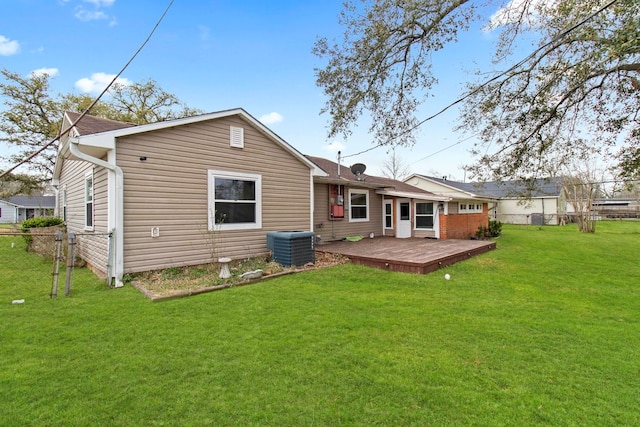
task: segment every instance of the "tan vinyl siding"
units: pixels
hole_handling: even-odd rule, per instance
[[[357,187],[345,185],[345,202],[344,206],[345,212],[343,219],[329,220],[329,184],[323,183],[316,183],[314,186],[315,202],[314,223],[314,232],[321,237],[321,241],[329,241],[340,240],[346,237],[358,235],[367,236],[372,232],[377,236],[382,236],[383,225],[382,210],[382,197],[375,193],[374,189],[368,189],[369,193],[369,220],[365,222],[349,222],[349,189],[361,189]]]
[[[126,273],[159,269],[169,267],[207,263],[218,257],[242,258],[266,253],[266,232],[271,231],[308,230],[310,225],[310,168],[243,119],[235,116],[119,138],[117,142],[117,163],[124,171],[124,269]],[[208,170],[262,175],[262,229],[230,230],[212,232],[208,230]],[[230,147],[230,126],[244,127],[244,149]],[[152,239],[151,230],[154,226],[159,228],[160,236]]]
[[[77,234],[77,254],[88,263],[90,268],[97,273],[105,274],[107,269],[108,239],[107,234],[108,218],[108,170],[98,167],[87,162],[76,160],[65,160],[61,175],[59,189],[66,185],[67,199],[67,215],[66,226],[68,232],[73,232]],[[94,194],[94,228],[90,231],[85,229],[85,177],[87,172],[93,170]],[[59,211],[62,212],[62,197],[58,197]]]

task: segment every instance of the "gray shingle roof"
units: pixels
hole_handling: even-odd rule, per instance
[[[11,203],[20,207],[31,208],[55,208],[55,196],[12,196],[6,200]]]
[[[349,166],[340,165],[340,176],[338,176],[338,163],[332,161],[324,158],[306,155],[306,157],[327,173],[329,177],[323,177],[324,179],[352,181],[353,184],[362,183],[381,188],[389,188],[399,192],[416,193],[433,196],[435,196],[434,193],[415,187],[405,182],[384,177],[362,174],[360,181],[351,171]]]
[[[108,119],[87,115],[85,115],[75,127],[80,135],[87,135],[136,126],[131,123],[126,123]],[[66,114],[72,122],[76,120],[80,117],[80,114],[75,112],[67,111]]]
[[[496,181],[469,183],[464,183],[423,175],[419,175],[435,182],[455,188],[459,190],[479,196],[494,198],[499,199],[506,198],[529,197],[550,197],[559,196],[562,190],[562,182],[561,178],[548,178],[536,179],[528,181]]]

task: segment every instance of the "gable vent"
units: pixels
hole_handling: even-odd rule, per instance
[[[244,129],[240,127],[236,127],[232,126],[230,128],[230,145],[231,147],[240,148],[244,148]]]

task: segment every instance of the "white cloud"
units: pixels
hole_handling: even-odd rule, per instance
[[[529,25],[534,25],[539,21],[539,17],[547,10],[554,7],[558,4],[558,0],[510,0],[508,4],[501,8],[491,16],[488,26],[484,29],[490,31],[501,26],[518,22],[522,22]]]
[[[100,9],[111,7],[115,2],[115,0],[81,0],[85,3],[87,3],[94,6],[88,8],[83,5],[76,6],[75,11],[76,11],[74,16],[78,19],[82,21],[109,20],[109,26],[114,27],[117,23],[115,17],[106,13]]]
[[[327,151],[332,152],[336,152],[344,150],[346,148],[345,145],[338,141],[333,141],[329,144],[324,146],[323,148]]]
[[[108,74],[100,72],[98,73],[93,73],[90,78],[83,78],[79,80],[74,85],[83,92],[86,93],[99,93],[112,81],[116,74]],[[118,78],[116,81],[117,84],[128,86],[132,83],[126,78]]]
[[[83,8],[79,8],[74,16],[78,19],[82,21],[105,20],[109,18],[107,14],[101,11],[89,11]]]
[[[284,117],[280,114],[276,112],[272,112],[267,114],[260,117],[259,121],[266,125],[282,122]]]
[[[115,2],[115,0],[83,0],[84,2],[93,4],[97,7],[108,7],[112,6]]]
[[[58,74],[59,70],[56,68],[41,68],[35,70],[30,73],[31,76],[41,76],[46,74],[47,75],[51,77],[55,76]]]
[[[16,54],[20,51],[20,46],[18,41],[8,39],[4,36],[0,35],[0,56],[8,56]]]

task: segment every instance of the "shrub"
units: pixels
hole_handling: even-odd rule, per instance
[[[37,218],[32,218],[24,221],[21,226],[22,233],[26,233],[32,228],[36,228],[56,226],[62,224],[63,220],[58,217],[35,217]]]
[[[503,224],[499,221],[490,220],[489,222],[488,231],[490,237],[497,237],[501,235],[502,228]]]
[[[50,227],[60,225],[64,222],[61,218],[57,217],[36,217],[24,221],[21,226],[21,232],[25,234],[24,238],[27,243],[27,248],[32,242],[33,237],[29,235],[30,229],[35,228],[39,228]]]
[[[483,225],[479,226],[475,234],[476,239],[481,240],[485,238],[493,237],[497,237],[501,235],[502,225],[503,225],[500,221],[496,221],[490,220],[487,227]]]

